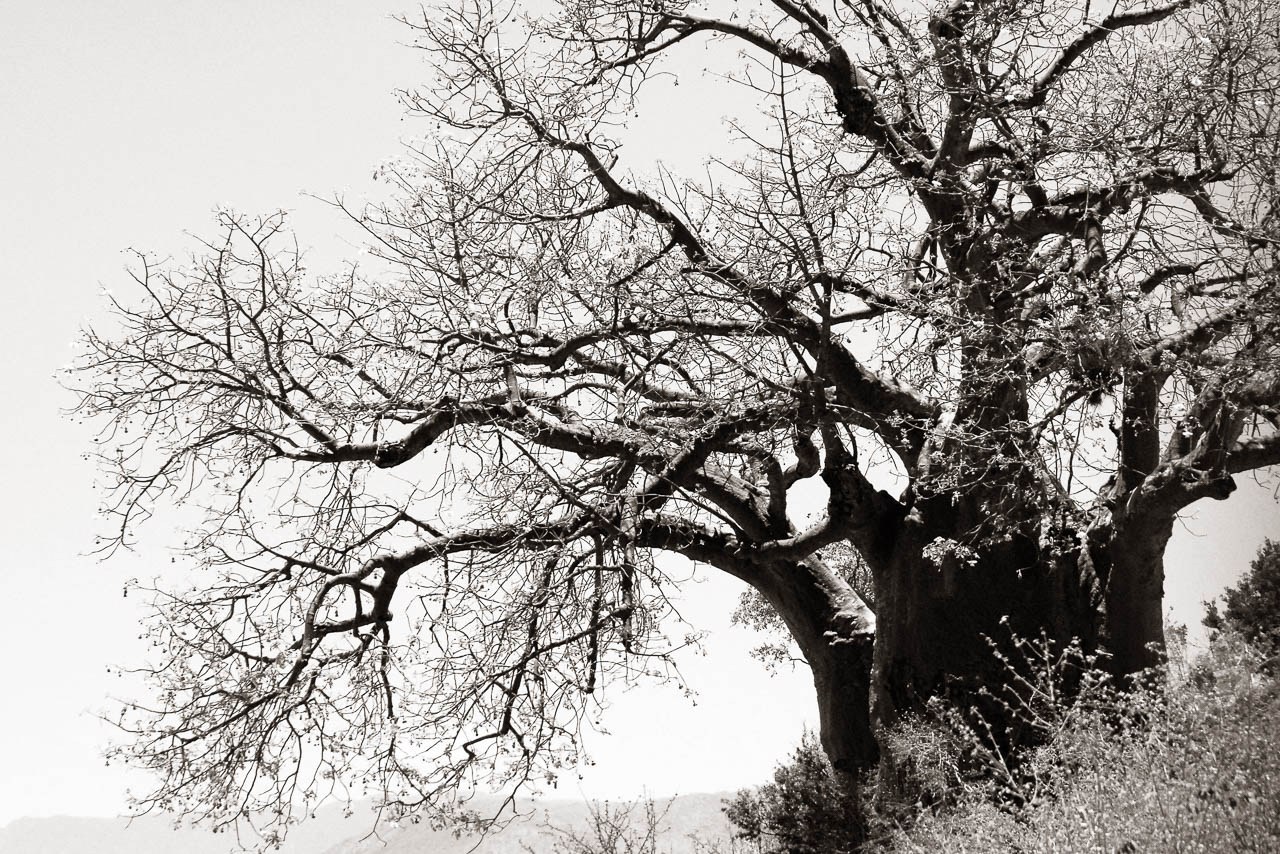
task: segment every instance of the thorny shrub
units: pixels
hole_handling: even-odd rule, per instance
[[[1044,636],[1032,640],[1011,635],[1006,644],[987,639],[1001,678],[976,690],[977,702],[961,709],[934,697],[923,715],[907,719],[885,737],[889,761],[882,766],[880,800],[909,798],[919,806],[948,803],[970,791],[984,792],[997,803],[1013,807],[1037,804],[1052,791],[1056,780],[1087,760],[1066,748],[1065,734],[1092,728],[1116,736],[1132,731],[1152,714],[1151,703],[1159,703],[1159,676],[1147,673],[1132,679],[1122,694],[1095,654],[1086,653],[1076,642],[1060,647]]]
[[[996,731],[981,715],[952,710],[904,725],[892,736],[912,755],[918,787],[925,792],[945,788],[946,802],[936,810],[915,809],[905,821],[900,810],[868,849],[890,852],[1138,852],[1271,852],[1280,848],[1280,687],[1259,672],[1260,656],[1237,638],[1222,636],[1193,668],[1187,683],[1170,683],[1153,677],[1120,690],[1096,669],[1079,669],[1089,661],[1069,649],[1055,654],[1044,641],[1016,645],[1042,667],[1023,671],[1023,680],[1011,682],[1005,697],[1013,720],[1034,728],[1044,738],[1038,746],[1021,752],[1004,749]],[[1081,680],[1073,703],[1055,687],[1055,674]]]
[[[589,802],[586,827],[569,827],[545,822],[542,829],[551,839],[553,854],[666,854],[670,849],[658,847],[664,821],[672,803],[658,804],[652,799],[619,804]],[[525,844],[524,851],[533,854],[535,849]]]

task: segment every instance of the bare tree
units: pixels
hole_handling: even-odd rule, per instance
[[[575,761],[580,728],[611,678],[674,677],[664,634],[675,554],[743,580],[779,614],[813,671],[824,749],[847,772],[877,761],[876,726],[994,672],[985,636],[1075,637],[1125,675],[1160,660],[1164,550],[1179,512],[1201,498],[1227,498],[1237,475],[1280,463],[1277,303],[1277,6],[1263,0],[1184,0],[1158,5],[970,0],[925,8],[882,0],[767,0],[725,6],[660,0],[568,0],[531,6],[464,2],[407,22],[437,69],[433,83],[406,100],[441,129],[389,175],[401,201],[357,213],[386,269],[318,280],[307,276],[278,219],[226,219],[221,236],[189,267],[138,262],[144,301],[118,305],[121,329],[90,335],[80,372],[84,412],[111,419],[102,440],[119,543],[161,502],[200,501],[205,521],[193,532],[194,588],[158,594],[156,700],[123,722],[139,736],[124,753],[162,776],[153,803],[228,818],[355,779],[393,805],[434,803],[481,775],[514,787]],[[619,139],[646,83],[694,50],[743,84],[769,121],[739,133],[699,180],[622,168]],[[853,547],[870,574],[875,633],[838,554]],[[804,490],[825,497],[825,513],[807,526],[792,511]]]

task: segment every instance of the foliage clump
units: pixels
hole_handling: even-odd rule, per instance
[[[1205,626],[1217,632],[1228,631],[1236,633],[1253,646],[1267,659],[1262,666],[1274,674],[1280,651],[1280,543],[1268,538],[1260,548],[1247,573],[1236,588],[1227,588],[1224,594],[1225,610],[1220,612],[1215,601],[1206,604]]]
[[[789,762],[778,766],[773,781],[755,790],[740,790],[726,808],[726,816],[736,828],[738,837],[756,845],[756,850],[769,854],[840,854],[858,851],[866,838],[865,810],[853,781],[836,773],[832,768],[816,736],[807,730]]]

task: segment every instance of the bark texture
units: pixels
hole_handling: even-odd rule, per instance
[[[821,742],[834,768],[848,772],[875,764],[879,753],[871,722],[871,665],[873,641],[859,601],[843,580],[820,561],[814,560],[770,568],[758,588],[782,617],[812,670],[819,713]]]
[[[879,734],[908,714],[922,711],[930,698],[941,697],[961,708],[986,707],[981,688],[1009,679],[997,652],[1016,665],[1011,639],[1047,639],[1059,648],[1076,641],[1085,652],[1097,652],[1112,672],[1126,676],[1163,661],[1163,551],[1172,527],[1172,518],[1116,529],[1096,521],[1091,531],[1068,527],[1045,538],[1016,535],[974,551],[937,545],[963,542],[955,522],[966,515],[935,501],[922,503],[901,520],[888,561],[875,570],[876,627],[873,634],[856,616],[856,604],[839,579],[814,560],[772,572],[765,595],[780,613],[812,668],[820,715],[822,742],[834,767],[845,772],[870,767],[880,759]]]

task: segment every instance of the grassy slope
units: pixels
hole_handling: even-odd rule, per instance
[[[1114,711],[1069,720],[1058,737],[1029,763],[1032,774],[1057,779],[1054,795],[1041,797],[1015,814],[992,807],[988,791],[977,787],[950,809],[922,818],[907,829],[890,830],[884,850],[894,852],[1098,852],[1102,854],[1153,852],[1280,852],[1280,684],[1252,672],[1238,649],[1218,650],[1218,660],[1201,663],[1199,677],[1171,689],[1164,698],[1140,697],[1123,710],[1130,724],[1116,728]]]

